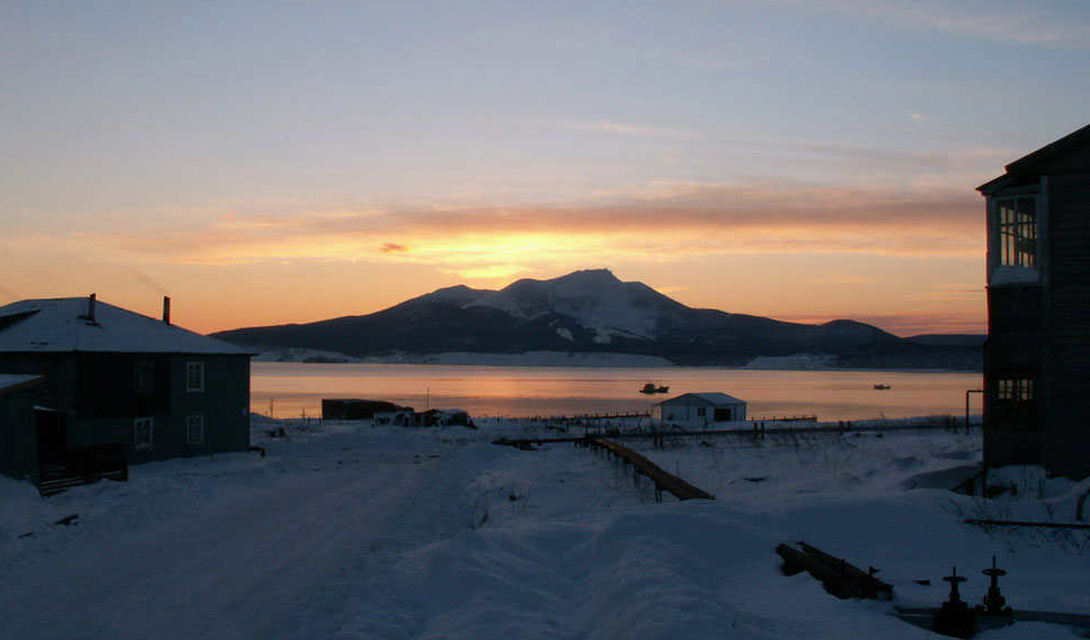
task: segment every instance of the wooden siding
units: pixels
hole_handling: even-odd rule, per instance
[[[1083,174],[1049,175],[1050,239],[1049,283],[1046,293],[1046,360],[1044,364],[1043,400],[1047,417],[1042,451],[1043,461],[1050,471],[1066,475],[1081,476],[1090,474],[1090,387],[1090,173],[1085,172],[1090,163],[1090,149],[1081,154]],[[1074,164],[1063,167],[1069,170]]]
[[[1038,259],[1042,276],[1040,285],[1013,284],[988,287],[989,336],[985,349],[985,460],[988,464],[1043,463],[1050,473],[1080,477],[1090,475],[1090,273],[1090,146],[1086,127],[1047,148],[1008,165],[1011,172],[981,187],[990,200],[1036,184],[1040,186],[1040,242]],[[997,403],[998,379],[1022,377],[1036,379],[1036,400],[1031,419],[1003,415],[1003,407]],[[989,216],[989,267],[995,264],[995,216]]]
[[[1,353],[0,372],[45,375],[43,382],[29,390],[33,403],[68,413],[68,446],[73,447],[120,443],[130,448],[130,462],[140,462],[211,453],[243,451],[249,448],[249,356],[230,354],[36,353]],[[134,422],[140,416],[154,419],[153,447],[134,451]],[[205,362],[205,385],[203,392],[186,392],[185,365],[192,361]],[[204,415],[204,441],[198,444],[186,443],[186,418],[190,415]],[[154,381],[151,389],[141,392],[136,389],[135,370],[138,361],[151,361]]]
[[[0,394],[0,473],[19,479],[27,477],[36,479],[38,471],[36,434],[34,428],[33,403],[32,396],[34,387]]]

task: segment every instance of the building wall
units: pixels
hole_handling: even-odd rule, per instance
[[[696,401],[679,400],[681,401],[666,401],[654,407],[652,413],[652,417],[663,422],[679,424],[690,426],[704,426],[714,424],[716,407],[710,403],[704,403]],[[731,412],[731,417],[729,421],[744,421],[746,404],[738,404],[720,408],[729,408]],[[700,409],[704,409],[705,415],[698,415]]]
[[[1053,473],[1080,477],[1090,474],[1090,334],[1090,173],[1052,175],[1047,179],[1050,228],[1048,248],[1048,284],[1045,297],[1047,342],[1045,349],[1045,409],[1046,419],[1043,450],[1044,465]],[[1090,151],[1081,159],[1084,172],[1090,164]]]
[[[76,354],[70,353],[0,353],[0,373],[43,375],[44,379],[38,384],[28,390],[34,404],[66,412],[74,411],[78,388],[78,370]]]
[[[1027,463],[1042,464],[1052,473],[1079,477],[1090,475],[1090,327],[1090,173],[1085,172],[1090,160],[1090,149],[1050,161],[1048,169],[1058,173],[1019,181],[1019,190],[1028,182],[1037,182],[1041,196],[1039,209],[1040,241],[1038,254],[1039,280],[1033,283],[990,285],[988,289],[989,338],[985,346],[985,369],[984,446],[985,461],[991,465]],[[1010,414],[998,400],[998,381],[1006,378],[1024,378],[1036,380],[1036,400],[1032,411]],[[995,219],[989,215],[990,251],[994,252],[996,235]],[[996,266],[995,255],[989,254],[989,267]],[[990,199],[1007,195],[1001,191],[990,194]]]
[[[243,451],[249,448],[249,357],[245,355],[203,355],[110,353],[0,354],[0,371],[7,373],[33,373],[47,376],[33,398],[33,403],[68,413],[68,444],[70,448],[97,444],[120,443],[130,447],[129,461],[133,463],[209,453]],[[152,447],[134,449],[134,429],[136,418],[153,418]],[[187,362],[204,362],[204,391],[186,391],[186,366]],[[198,444],[186,443],[186,420],[191,414],[204,416],[204,440]],[[151,387],[137,389],[137,363],[145,363],[150,369]]]
[[[19,479],[26,478],[36,479],[38,473],[37,456],[37,444],[34,426],[32,388],[4,393],[0,393],[0,473]]]

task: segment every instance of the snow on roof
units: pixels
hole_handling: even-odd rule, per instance
[[[33,375],[11,374],[0,374],[0,394],[16,390],[25,386],[28,386],[35,383],[43,378],[43,376]]]
[[[233,354],[251,354],[247,350],[223,341],[215,339],[100,301],[95,302],[94,321],[87,319],[88,297],[74,298],[24,300],[0,307],[0,352],[125,352],[148,353]]]
[[[660,405],[670,403],[678,403],[688,399],[697,399],[716,406],[728,405],[745,404],[745,401],[734,397],[724,393],[716,392],[706,392],[702,393],[689,393],[674,397],[659,403]]]

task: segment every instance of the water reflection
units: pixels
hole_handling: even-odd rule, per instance
[[[526,416],[647,411],[653,403],[687,392],[721,391],[748,401],[751,418],[787,415],[816,414],[822,421],[964,413],[965,390],[979,388],[983,377],[978,373],[860,371],[765,371],[682,367],[660,368],[600,368],[252,363],[251,410],[266,414],[273,399],[276,417],[320,416],[321,398],[345,397],[387,400],[417,408],[460,408],[476,416]],[[648,380],[670,385],[669,394],[649,396],[637,392]],[[889,390],[874,390],[876,382],[892,385]]]

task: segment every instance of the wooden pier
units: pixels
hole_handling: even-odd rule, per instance
[[[680,500],[697,499],[714,500],[715,497],[682,479],[667,472],[644,456],[620,444],[604,438],[579,438],[574,441],[576,445],[606,452],[627,464],[631,464],[634,469],[634,479],[638,480],[641,475],[651,479],[655,487],[656,500],[661,502],[662,492],[667,491]]]

